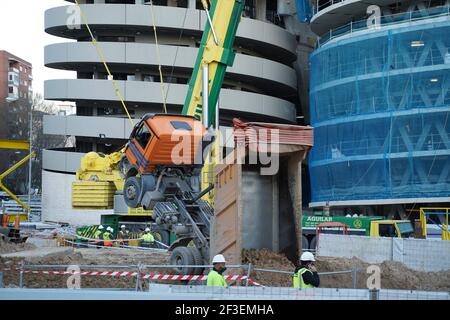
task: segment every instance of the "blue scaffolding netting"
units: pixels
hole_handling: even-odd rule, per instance
[[[311,123],[315,130],[315,146],[311,152],[309,161],[311,181],[312,202],[380,199],[446,197],[450,196],[450,38],[450,19],[446,18],[429,19],[361,33],[334,39],[316,50],[311,56],[311,82],[310,93]]]

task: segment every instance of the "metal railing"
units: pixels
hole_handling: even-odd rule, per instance
[[[379,25],[375,25],[369,26],[367,20],[361,20],[349,23],[335,29],[330,29],[328,33],[319,38],[317,42],[317,46],[320,47],[331,40],[338,37],[362,30],[378,30],[379,27],[393,25],[401,23],[418,21],[430,18],[434,18],[444,16],[450,16],[450,5],[446,6],[442,6],[426,9],[413,11],[397,14],[381,16]],[[335,3],[343,1],[330,1]]]

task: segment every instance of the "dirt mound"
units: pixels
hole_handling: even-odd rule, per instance
[[[5,241],[1,239],[0,240],[0,254],[12,253],[15,252],[29,250],[36,248],[33,244],[23,243],[19,243],[17,244]]]
[[[388,289],[424,290],[431,291],[450,291],[450,270],[439,272],[421,272],[410,269],[400,262],[386,261],[380,264],[376,264],[380,267],[381,277],[381,287]],[[357,288],[367,288],[366,282],[369,275],[366,270],[371,264],[365,262],[356,258],[352,258],[318,257],[316,263],[317,268],[320,273],[358,269],[356,285]],[[293,263],[287,259],[284,255],[275,253],[263,248],[262,250],[243,250],[243,264],[251,263],[254,268],[272,269],[293,272],[295,268]],[[251,277],[255,281],[268,286],[292,286],[292,278],[290,274],[282,274],[263,272],[253,272]],[[338,275],[322,275],[320,287],[329,288],[353,288],[353,279],[351,274],[340,274]]]
[[[128,266],[139,264],[160,265],[168,264],[169,254],[166,253],[119,250],[99,249],[75,249],[72,252],[27,260],[27,264],[44,265],[83,265],[80,271],[138,271]],[[81,286],[84,288],[134,288],[136,283],[136,277],[127,277],[81,276]],[[30,288],[66,288],[69,276],[33,274],[27,273],[24,276],[24,286]],[[0,270],[4,270],[4,279],[5,287],[17,287],[19,284],[19,272],[17,269],[25,259],[17,258],[0,258]],[[160,273],[164,274],[173,273],[173,271],[166,268],[153,269],[143,270],[146,273]],[[113,268],[109,267],[101,268],[88,267],[91,265],[120,265],[124,268]],[[55,267],[50,269],[46,268],[40,270],[52,270],[65,271],[65,268],[59,268]],[[32,268],[37,270],[40,268]]]

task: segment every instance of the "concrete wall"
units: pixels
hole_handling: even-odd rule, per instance
[[[356,257],[369,263],[380,263],[384,261],[396,261],[401,262],[411,269],[422,271],[441,271],[450,269],[450,241],[446,241],[431,239],[409,239],[387,238],[378,238],[362,236],[347,236],[326,234],[322,234],[319,239],[317,256],[344,257],[349,258]]]
[[[75,181],[75,175],[56,173],[44,170],[42,172],[42,222],[46,221],[65,222],[75,226],[79,226],[89,224],[100,224],[100,216],[103,214],[112,214],[114,210],[73,210],[71,207],[71,186],[73,181]]]

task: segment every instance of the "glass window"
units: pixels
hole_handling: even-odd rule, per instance
[[[392,237],[396,236],[396,232],[395,227],[393,224],[379,224],[379,233],[380,237]]]
[[[142,124],[140,128],[138,130],[135,136],[136,141],[137,141],[144,151],[151,137],[151,134],[145,124]]]
[[[192,129],[190,125],[186,122],[182,121],[171,121],[172,126],[177,130],[181,130],[192,131]]]
[[[414,230],[412,224],[408,222],[404,222],[402,223],[398,223],[398,225],[400,232],[402,235],[402,237],[408,237],[414,233]]]

